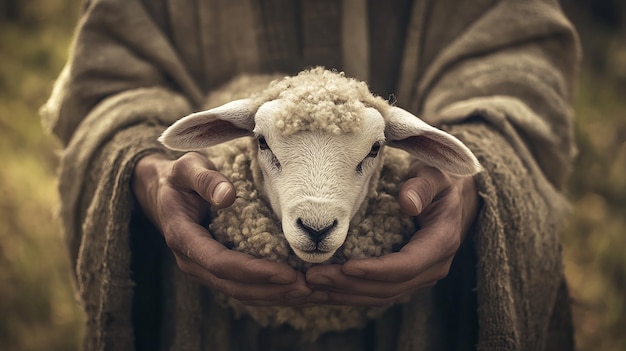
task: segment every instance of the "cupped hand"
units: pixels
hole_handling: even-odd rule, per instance
[[[445,174],[435,168],[424,166],[414,166],[411,171],[409,179],[404,183],[399,195],[399,203],[403,211],[417,218],[420,228],[400,251],[377,258],[353,259],[342,265],[321,265],[309,269],[306,274],[306,280],[314,291],[308,298],[308,302],[322,302],[332,304],[361,305],[384,305],[394,302],[419,289],[433,286],[447,275],[454,257],[477,215],[479,204],[477,192],[473,177],[462,177]]]
[[[172,250],[179,268],[194,279],[212,288],[250,305],[295,305],[304,303],[311,290],[307,287],[302,273],[297,272],[287,265],[255,258],[249,255],[230,250],[212,238],[206,228],[201,225],[206,218],[211,207],[223,208],[231,205],[235,199],[235,190],[231,182],[224,176],[215,170],[210,161],[198,153],[190,152],[175,160],[170,160],[159,154],[151,154],[140,159],[135,168],[132,183],[132,188],[140,207],[162,233],[168,246]]]

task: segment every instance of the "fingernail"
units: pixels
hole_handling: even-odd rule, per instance
[[[408,190],[406,194],[406,195],[412,203],[417,213],[421,213],[422,208],[421,207],[421,201],[417,193],[413,190]]]
[[[285,294],[285,297],[288,299],[293,299],[302,298],[308,296],[310,293],[310,291],[297,290],[293,290]]]
[[[212,195],[213,196],[213,200],[217,206],[218,205],[224,201],[225,197],[230,190],[230,185],[226,182],[221,182],[216,186]]]
[[[328,277],[320,275],[317,275],[312,277],[307,279],[307,280],[310,284],[321,285],[330,285],[333,283],[332,282]]]

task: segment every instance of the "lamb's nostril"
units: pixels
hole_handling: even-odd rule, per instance
[[[305,231],[312,240],[316,243],[320,242],[337,226],[338,222],[336,219],[329,225],[320,229],[313,228],[313,227],[304,223],[301,218],[297,218],[297,223],[298,227]]]

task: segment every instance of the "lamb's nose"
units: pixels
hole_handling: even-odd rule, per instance
[[[316,244],[320,242],[337,226],[338,222],[336,219],[331,224],[320,229],[319,228],[315,228],[311,226],[304,223],[301,218],[297,218],[297,223],[298,227],[305,231],[307,234]]]

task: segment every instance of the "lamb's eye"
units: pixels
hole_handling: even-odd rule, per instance
[[[370,151],[367,156],[368,157],[376,157],[378,154],[381,148],[381,143],[379,142],[377,142],[373,144]]]
[[[266,140],[263,136],[258,136],[257,141],[258,139],[259,150],[263,151],[267,151],[262,154],[264,159],[265,159],[267,164],[274,169],[274,170],[279,172],[281,168],[281,165],[278,159],[271,150]]]
[[[267,143],[265,138],[261,136],[258,138],[259,148],[261,150],[268,150],[270,149]]]

